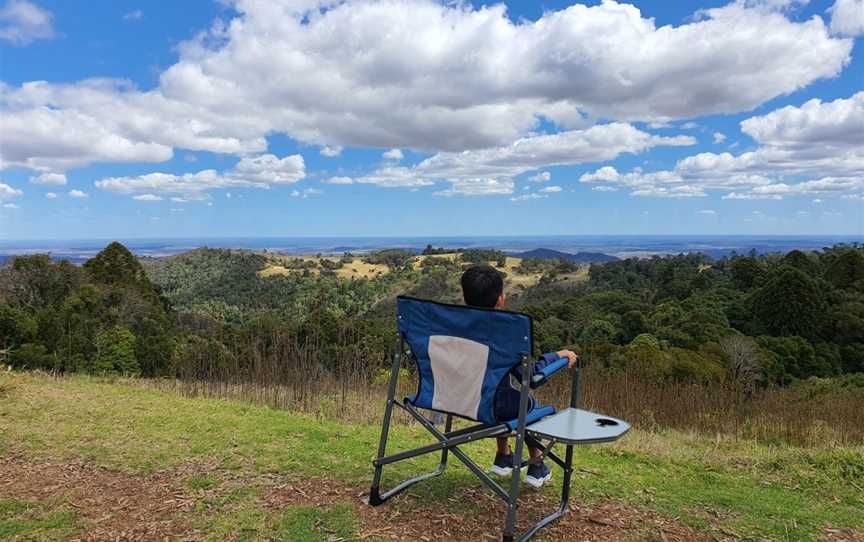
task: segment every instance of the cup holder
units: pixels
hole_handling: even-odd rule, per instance
[[[608,418],[596,418],[596,424],[601,427],[614,426],[620,425],[618,424],[620,423],[616,421]]]

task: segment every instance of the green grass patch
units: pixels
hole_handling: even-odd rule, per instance
[[[194,475],[187,479],[184,484],[189,490],[206,490],[214,488],[219,484],[219,480],[215,476],[209,475]]]
[[[7,499],[0,501],[0,540],[7,541],[33,541],[54,540],[66,538],[78,530],[79,524],[77,514],[72,511],[61,509],[61,503],[42,503]]]
[[[217,460],[222,468],[246,474],[278,473],[288,478],[327,477],[363,487],[369,483],[379,430],[377,426],[348,424],[296,413],[226,401],[184,398],[127,384],[82,377],[57,380],[26,374],[0,374],[0,383],[15,392],[0,397],[0,450],[16,450],[36,459],[79,458],[125,472],[144,473],[199,460]],[[652,509],[700,529],[723,529],[745,538],[815,540],[829,527],[864,530],[864,447],[812,447],[771,446],[754,442],[672,431],[648,432],[636,428],[616,445],[577,448],[573,494],[576,502],[595,502],[612,499]],[[254,507],[254,489],[239,489],[235,495],[203,498],[201,508],[211,511],[216,508],[214,539],[267,536],[290,524],[292,529],[321,534],[312,529],[305,515],[277,517]],[[479,481],[451,457],[447,474],[410,490],[430,502],[440,502],[455,510],[470,510],[477,505],[464,495],[464,488],[483,488]],[[439,455],[431,455],[389,466],[384,471],[384,486],[435,467]],[[431,439],[420,426],[396,425],[387,449],[391,452],[429,443]],[[482,465],[494,457],[494,440],[465,446],[464,450]],[[186,488],[196,491],[218,488],[221,480],[213,474],[186,479]],[[543,489],[552,501],[558,488]],[[560,484],[560,472],[555,470],[556,484]]]

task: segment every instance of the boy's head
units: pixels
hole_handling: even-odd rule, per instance
[[[505,300],[503,292],[503,279],[501,273],[489,265],[475,265],[468,268],[461,277],[461,284],[465,303],[470,306],[486,308],[499,308],[503,307]]]

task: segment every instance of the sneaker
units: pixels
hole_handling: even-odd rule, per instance
[[[499,476],[509,476],[512,472],[513,454],[504,454],[496,453],[495,459],[491,468],[491,472]]]
[[[551,468],[543,462],[538,463],[533,463],[528,466],[527,474],[525,480],[529,485],[535,488],[539,488],[551,480]]]

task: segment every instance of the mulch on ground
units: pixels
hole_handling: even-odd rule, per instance
[[[78,461],[34,463],[21,456],[0,457],[0,497],[37,501],[63,499],[63,506],[73,507],[84,521],[83,529],[74,541],[135,541],[200,540],[205,535],[193,527],[193,511],[201,493],[184,487],[184,481],[195,475],[214,474],[220,481],[218,487],[206,490],[208,496],[226,495],[237,488],[253,486],[261,490],[256,504],[263,509],[277,511],[293,506],[326,507],[348,503],[362,523],[357,540],[468,541],[499,540],[505,511],[504,503],[482,488],[465,487],[441,503],[424,502],[409,491],[383,506],[373,508],[366,504],[367,490],[324,478],[299,480],[282,475],[267,474],[248,477],[221,469],[214,463],[195,463],[147,475],[130,475]],[[652,511],[610,501],[591,505],[572,502],[566,516],[545,530],[538,540],[581,541],[655,540],[659,542],[718,540],[731,537],[706,535]],[[556,503],[548,496],[530,492],[520,499],[519,527],[523,529],[554,509]],[[826,533],[831,540],[858,542],[857,533],[835,531]]]

